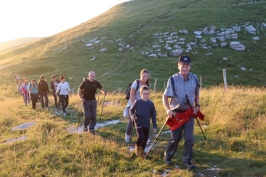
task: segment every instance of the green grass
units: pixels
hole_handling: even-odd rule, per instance
[[[101,110],[102,95],[98,96],[99,104],[97,110],[98,122],[120,119],[120,123],[98,129],[97,135],[93,136],[88,133],[78,134],[70,134],[65,128],[78,125],[78,113],[80,109],[80,102],[77,95],[73,95],[70,99],[69,109],[72,110],[70,115],[65,118],[53,114],[53,97],[49,97],[50,103],[48,112],[42,112],[39,104],[36,111],[24,106],[21,96],[15,93],[15,87],[11,84],[1,87],[0,118],[1,133],[0,142],[0,172],[1,176],[116,176],[152,176],[155,171],[158,177],[168,169],[171,176],[197,176],[201,173],[207,176],[265,176],[266,165],[264,161],[266,132],[265,111],[265,89],[254,87],[230,87],[227,91],[221,86],[201,89],[201,108],[206,117],[204,122],[200,122],[207,139],[206,143],[199,127],[195,121],[195,140],[193,162],[199,167],[191,172],[181,167],[184,140],[182,140],[173,159],[173,164],[180,166],[177,170],[175,166],[165,166],[163,158],[163,154],[169,139],[170,134],[162,134],[146,160],[139,159],[127,150],[128,146],[124,141],[124,133],[127,121],[121,116],[126,103],[123,94],[108,95],[105,99],[111,101],[120,100],[120,105],[104,107],[102,116],[100,116]],[[151,100],[155,103],[159,130],[165,121],[165,111],[161,102],[162,92],[151,93]],[[27,122],[37,122],[33,126],[25,130],[11,131],[11,128]],[[5,140],[22,136],[28,136],[27,140],[4,144]],[[207,170],[215,166],[223,170],[215,172]],[[132,141],[132,146],[135,139],[135,135]],[[153,133],[151,139],[155,139]],[[168,127],[163,128],[167,131]]]
[[[265,81],[265,28],[260,28],[256,26],[265,22],[265,10],[266,2],[262,1],[254,4],[232,5],[242,2],[242,0],[183,0],[136,0],[117,5],[102,15],[80,25],[39,41],[11,50],[0,53],[0,135],[0,176],[137,176],[158,176],[168,169],[171,176],[200,176],[200,172],[206,176],[266,176],[265,151],[266,128],[265,117],[266,108]],[[140,70],[146,68],[150,71],[152,87],[156,78],[158,93],[151,93],[151,100],[155,103],[159,128],[163,125],[165,118],[165,111],[162,105],[161,98],[163,87],[169,77],[177,71],[176,57],[151,59],[139,53],[149,49],[157,40],[151,35],[158,32],[175,31],[186,29],[190,31],[188,35],[178,34],[179,37],[185,37],[187,42],[194,41],[193,31],[209,26],[215,26],[219,29],[224,27],[229,28],[236,24],[244,25],[248,21],[260,31],[255,35],[246,34],[244,27],[238,33],[239,41],[246,46],[246,51],[238,52],[227,47],[223,48],[219,47],[206,50],[202,49],[198,46],[192,49],[199,54],[186,53],[192,57],[192,71],[202,78],[203,87],[201,91],[201,108],[206,117],[205,122],[200,122],[209,141],[205,142],[198,125],[195,123],[195,141],[193,162],[199,167],[193,171],[188,171],[182,168],[177,169],[173,166],[165,166],[163,159],[163,154],[170,134],[162,134],[147,160],[142,160],[127,152],[127,145],[124,141],[124,132],[127,121],[121,117],[126,103],[124,91],[128,83],[139,77]],[[102,117],[100,103],[97,109],[99,122],[110,120],[121,119],[120,123],[101,128],[96,136],[92,136],[87,133],[83,134],[71,134],[67,132],[66,127],[78,125],[78,113],[80,109],[80,102],[76,95],[70,98],[69,109],[73,110],[73,114],[64,118],[53,114],[53,98],[49,97],[50,103],[48,112],[41,112],[39,104],[36,111],[24,106],[21,96],[15,92],[15,87],[12,81],[15,73],[30,80],[39,78],[40,75],[45,75],[49,82],[51,75],[65,75],[71,87],[77,89],[82,80],[90,70],[96,71],[96,77],[108,92],[107,101],[121,100],[121,104],[117,106],[104,107]],[[108,44],[108,40],[120,40],[127,44],[131,44],[134,48],[125,55],[127,49],[118,50],[119,42]],[[183,149],[182,141],[172,161],[180,167]],[[27,122],[37,122],[33,126],[25,130],[11,131],[11,128]],[[100,38],[107,37],[91,49],[83,45],[96,37]],[[222,69],[227,69],[228,91],[224,90],[222,76]],[[5,140],[26,135],[27,140],[4,144]],[[216,166],[222,171],[215,172],[207,169]],[[104,54],[98,50],[104,47],[108,49]],[[254,35],[260,37],[259,41],[253,42]],[[215,36],[203,36],[209,44],[209,38]],[[103,95],[98,95],[99,102],[103,101]],[[239,66],[247,68],[247,71],[242,71]],[[119,88],[123,88],[121,94],[117,93]],[[222,57],[227,57],[229,61],[223,61]],[[215,54],[210,56],[204,55],[211,52]],[[95,60],[90,60],[95,55]],[[116,94],[110,95],[115,90]]]

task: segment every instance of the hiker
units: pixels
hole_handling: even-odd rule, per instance
[[[71,96],[71,92],[70,87],[68,83],[68,82],[65,81],[65,76],[61,75],[63,76],[60,76],[60,78],[61,82],[59,83],[56,91],[56,95],[59,95],[59,99],[62,104],[63,114],[63,116],[66,116],[66,107],[68,106],[69,100],[69,96]]]
[[[95,134],[96,116],[96,110],[97,104],[95,96],[98,87],[98,89],[100,89],[103,94],[106,95],[106,92],[100,83],[96,80],[95,79],[95,73],[92,71],[91,70],[88,74],[88,78],[86,79],[81,83],[79,88],[78,91],[80,98],[81,99],[83,103],[84,117],[83,123],[84,123],[83,131],[85,132],[88,131],[88,124],[89,126],[89,131],[93,134]]]
[[[21,92],[23,96],[23,99],[26,107],[29,103],[29,95],[28,84],[29,84],[27,80],[25,80],[23,84],[21,86]]]
[[[184,112],[190,108],[186,100],[186,96],[190,103],[195,103],[195,107],[193,109],[193,113],[196,114],[200,108],[199,101],[199,88],[198,81],[196,76],[190,72],[191,64],[191,58],[188,56],[180,56],[178,59],[178,66],[179,72],[172,76],[174,84],[170,78],[168,79],[168,83],[163,95],[163,104],[169,117],[173,116],[174,114]],[[171,130],[171,137],[168,143],[165,153],[165,164],[171,164],[171,159],[175,153],[179,143],[183,135],[185,141],[184,145],[184,149],[185,149],[182,161],[184,166],[189,169],[197,168],[192,162],[192,158],[194,139],[193,133],[194,127],[194,118],[191,118],[175,130]],[[170,105],[169,102],[169,97],[170,99]]]
[[[19,75],[14,75],[14,80],[17,86],[17,91],[20,92],[20,90],[21,84]]]
[[[57,110],[60,108],[60,102],[59,95],[56,94],[56,92],[58,85],[60,82],[54,74],[51,78],[51,88],[53,92],[54,101],[55,107]]]
[[[156,133],[157,129],[156,118],[156,112],[155,107],[153,102],[149,100],[149,88],[146,86],[142,86],[140,89],[140,93],[141,99],[139,99],[135,101],[130,109],[130,115],[132,122],[135,122],[135,126],[137,134],[137,138],[135,146],[135,152],[137,156],[144,157],[144,152],[149,135],[150,119],[151,118],[152,118],[153,126],[153,133]]]
[[[129,120],[128,119],[128,123],[126,127],[125,138],[125,142],[129,143],[130,141],[132,126],[132,121],[129,115],[129,110],[132,105],[135,101],[136,100],[141,98],[139,88],[143,87],[141,86],[147,86],[149,89],[149,71],[146,69],[142,69],[140,73],[140,79],[135,80],[132,84],[131,86],[130,95],[127,105],[124,111],[124,116],[128,116]]]
[[[35,109],[36,107],[36,105],[38,97],[38,85],[35,79],[33,79],[29,85],[29,90],[31,97],[32,105],[32,109]]]
[[[40,101],[42,106],[42,110],[46,109],[47,111],[48,109],[48,93],[50,93],[49,90],[47,82],[44,76],[40,76],[40,78],[38,82],[38,93],[40,97]],[[44,101],[45,98],[45,103]]]

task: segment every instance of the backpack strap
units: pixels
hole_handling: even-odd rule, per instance
[[[190,72],[194,77],[195,80],[198,87],[200,88],[200,83],[199,85],[198,79],[196,75]]]
[[[170,78],[171,86],[172,84],[173,93],[175,93],[175,89],[174,84],[175,86],[174,78],[172,75]],[[196,82],[196,84],[200,89],[200,84],[199,83],[196,75],[190,72],[188,72],[192,74]]]
[[[174,95],[175,93],[175,89],[174,84],[175,86],[173,75],[172,77],[171,75],[170,80],[172,87]]]
[[[136,92],[139,88],[140,83],[139,79],[136,80],[137,83]]]

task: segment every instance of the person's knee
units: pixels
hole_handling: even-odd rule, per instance
[[[185,137],[185,143],[191,145],[195,144],[194,143],[194,137],[192,136],[189,136]]]

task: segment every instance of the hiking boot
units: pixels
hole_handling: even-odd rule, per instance
[[[129,134],[128,136],[126,132],[125,135],[125,142],[128,143],[130,142],[130,138],[131,138]]]
[[[190,170],[194,169],[195,168],[197,167],[191,162],[183,162],[183,166],[189,169]]]
[[[88,131],[88,128],[87,127],[83,127],[83,131],[86,132]]]
[[[172,161],[171,163],[171,159],[167,158],[166,151],[164,152],[165,162],[167,165],[171,165]]]
[[[95,130],[90,130],[90,133],[93,135],[95,135]]]
[[[144,152],[142,147],[140,146],[135,145],[135,153],[138,157],[142,157],[143,159],[144,155]]]
[[[165,158],[165,162],[167,165],[171,165],[172,161],[171,163],[171,159],[169,159]]]

